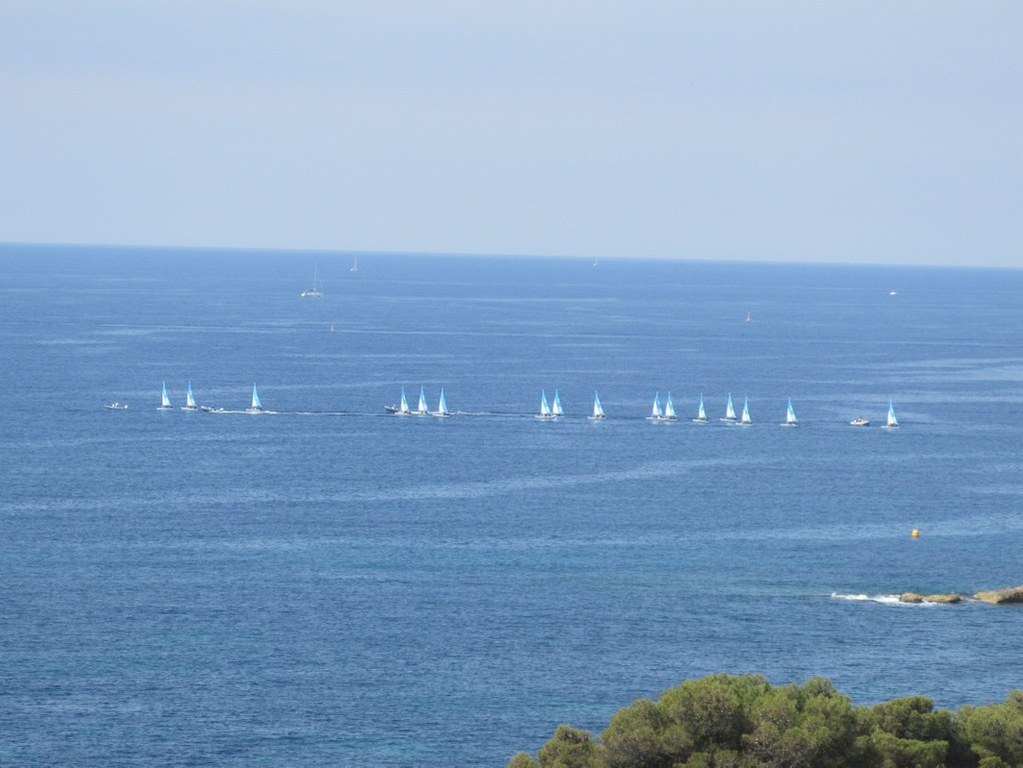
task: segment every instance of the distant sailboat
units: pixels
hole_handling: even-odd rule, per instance
[[[699,424],[708,424],[709,420],[707,417],[704,405],[703,395],[701,393],[698,408],[698,413],[696,418],[692,419],[693,422]]]
[[[744,404],[741,417],[739,423],[742,426],[752,426],[753,423],[750,417],[748,397],[745,397]]]
[[[161,400],[161,404],[157,410],[171,410],[172,406],[167,392],[165,381],[162,386]]]
[[[400,403],[397,407],[393,406],[389,406],[386,410],[397,415],[401,415],[406,416],[411,414],[411,410],[408,403],[404,387],[402,387],[401,390]]]
[[[670,392],[669,391],[665,405],[663,418],[669,421],[673,421],[677,420],[677,416],[673,404]]]
[[[882,425],[882,428],[889,429],[897,429],[901,427],[896,417],[891,399],[890,399],[887,417],[887,421],[885,425]]]
[[[252,390],[251,404],[247,412],[250,413],[262,413],[264,410],[257,391],[256,385],[254,383]]]
[[[358,272],[359,270],[358,261],[356,257],[351,268],[350,267],[350,272]]]
[[[552,419],[553,415],[549,406],[544,389],[541,393],[540,409],[539,413],[534,417],[539,419],[548,420]]]
[[[551,411],[551,415],[556,418],[564,415],[564,414],[558,390],[556,389]]]
[[[314,274],[313,285],[311,289],[303,290],[300,294],[301,297],[322,297],[322,294],[319,289],[318,268],[318,264],[314,269]]]
[[[646,419],[650,421],[661,421],[664,417],[659,397],[659,392],[656,392],[652,406],[651,415]]]
[[[190,381],[187,383],[186,396],[186,405],[182,407],[182,410],[189,411],[197,411],[199,410],[194,397]]]
[[[722,421],[732,423],[736,422],[736,415],[732,399],[729,392],[726,407],[726,415],[720,420]]]
[[[745,320],[746,323],[751,323],[752,319],[751,312],[747,312],[747,314]]]
[[[785,421],[781,426],[788,427],[798,427],[799,423],[794,412],[794,410],[790,397],[787,406]]]
[[[440,418],[445,418],[450,416],[450,413],[447,407],[443,387],[440,391],[438,406],[438,410],[432,413],[433,416]]]
[[[429,411],[425,395],[425,389],[421,386],[416,413],[415,414],[420,416],[429,414]]]
[[[592,420],[603,420],[606,418],[597,392],[595,391],[594,395],[593,412],[589,419]]]

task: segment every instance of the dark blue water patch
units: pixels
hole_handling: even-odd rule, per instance
[[[0,616],[4,764],[151,765],[484,765],[540,744],[560,721],[600,730],[617,708],[691,677],[719,671],[762,672],[779,684],[823,673],[861,704],[920,692],[947,706],[998,700],[1019,683],[1009,665],[1023,612],[1009,606],[899,606],[899,591],[963,591],[1020,583],[1023,316],[1020,272],[803,266],[469,258],[359,254],[360,272],[348,272],[352,255],[3,246],[0,262],[0,439],[0,556],[6,581]],[[269,414],[158,412],[161,381],[179,407],[189,379],[201,404],[242,412],[255,382]],[[455,418],[397,418],[383,413],[404,385],[412,401],[423,385],[432,407],[442,386]],[[568,416],[551,424],[533,419],[542,389],[559,391]],[[645,422],[655,391],[672,395],[681,420],[673,425]],[[729,391],[738,405],[748,395],[755,426],[745,429],[720,423]],[[904,425],[897,433],[879,430],[890,398]],[[300,299],[317,263],[325,297]],[[595,388],[609,417],[603,424],[587,421]],[[790,396],[803,425],[779,429]],[[702,392],[712,424],[690,424]],[[861,413],[874,421],[868,430],[847,426]],[[101,408],[113,399],[130,403],[126,413]]]

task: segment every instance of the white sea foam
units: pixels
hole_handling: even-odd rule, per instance
[[[856,594],[846,594],[833,592],[830,597],[834,599],[858,602],[868,602],[886,605],[892,605],[902,607],[937,607],[939,603],[930,602],[910,603],[901,601],[899,594],[878,595]]]

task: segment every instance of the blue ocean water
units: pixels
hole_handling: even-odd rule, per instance
[[[1023,680],[1018,654],[1023,612],[1014,606],[896,606],[886,596],[903,591],[968,591],[1023,583],[1019,552],[1023,531],[1023,271],[559,260],[360,254],[358,273],[349,272],[352,255],[7,245],[0,248],[0,762],[4,765],[399,766],[502,765],[516,750],[535,750],[561,721],[599,731],[622,705],[711,671],[762,672],[777,684],[825,674],[860,704],[920,692],[947,706],[1000,700]],[[162,380],[179,407],[190,379],[200,404],[244,410],[254,382],[271,414],[157,412]],[[442,386],[456,418],[399,418],[383,413],[404,385],[413,401],[422,384],[433,407]],[[738,404],[748,395],[755,426],[747,430],[718,423],[729,391]],[[672,393],[681,421],[668,425],[644,421],[655,391]],[[559,391],[569,415],[553,424],[534,419],[541,388]],[[879,429],[890,398],[904,426],[897,433]],[[301,300],[318,263],[324,298]],[[778,429],[789,396],[803,425]],[[689,424],[702,392],[713,424]],[[587,421],[596,388],[609,419]],[[869,430],[847,426],[859,414],[874,420]],[[128,412],[104,410],[114,400],[128,402]]]

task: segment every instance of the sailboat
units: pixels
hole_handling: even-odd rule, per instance
[[[890,399],[886,424],[882,425],[882,428],[889,429],[897,429],[901,427],[895,415],[892,402]]]
[[[695,423],[700,424],[708,424],[709,420],[707,417],[704,405],[703,395],[701,393],[699,401],[697,417],[691,420]]]
[[[423,416],[429,414],[428,406],[425,395],[425,391],[423,387],[421,387],[417,408],[415,415]]]
[[[264,409],[261,403],[255,383],[252,390],[251,406],[245,412],[254,414],[258,413],[263,413]]]
[[[322,297],[322,294],[319,289],[318,270],[318,264],[314,271],[313,287],[310,289],[303,290],[300,295],[302,297]]]
[[[664,420],[673,421],[677,421],[677,416],[673,404],[670,392],[669,391],[664,410]]]
[[[168,395],[165,382],[164,381],[162,387],[161,400],[161,404],[158,408],[158,410],[171,410],[172,406]]]
[[[187,383],[186,396],[186,405],[182,407],[182,410],[187,411],[197,411],[199,410],[194,397],[190,381]]]
[[[357,256],[354,260],[353,265],[350,269],[350,272],[358,272],[359,270]]]
[[[603,420],[606,418],[596,389],[594,395],[593,411],[592,415],[588,417],[591,420]]]
[[[745,426],[752,426],[753,424],[749,412],[749,408],[748,397],[745,397],[744,404],[741,417],[738,425]]]
[[[438,406],[438,410],[432,413],[433,416],[440,418],[450,417],[450,413],[447,407],[443,387],[440,392]]]
[[[720,420],[724,422],[735,423],[736,421],[736,415],[731,396],[729,392],[726,407],[726,415]]]
[[[798,427],[799,423],[794,412],[794,410],[790,397],[787,406],[785,421],[780,425],[784,427]]]
[[[555,418],[562,417],[564,414],[558,390],[556,389],[551,411],[551,415]]]
[[[411,410],[407,401],[406,394],[403,386],[401,390],[400,404],[396,406],[394,405],[386,406],[385,410],[390,413],[404,416],[411,415]]]
[[[534,418],[545,420],[550,420],[554,418],[548,403],[544,389],[541,393],[540,409],[539,412]]]
[[[652,406],[651,415],[646,419],[650,421],[659,421],[664,418],[659,397],[659,392],[656,392]]]
[[[745,322],[747,323],[751,323],[752,319],[751,312],[748,311],[746,315]]]

